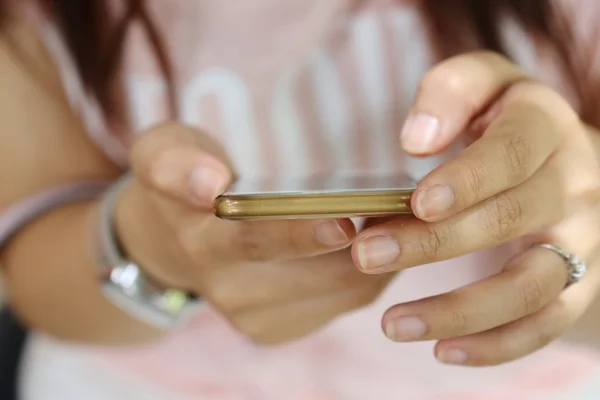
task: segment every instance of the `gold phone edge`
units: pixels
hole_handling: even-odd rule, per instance
[[[266,220],[289,219],[339,218],[352,217],[368,217],[398,215],[412,215],[410,200],[414,189],[408,190],[398,190],[363,192],[331,193],[317,194],[275,194],[253,195],[224,195],[217,198],[214,203],[214,212],[217,217],[227,220]]]

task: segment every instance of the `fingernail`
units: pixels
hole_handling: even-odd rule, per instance
[[[397,242],[391,237],[380,236],[364,239],[358,243],[357,252],[358,259],[361,269],[368,270],[383,267],[392,263],[398,258],[400,251]]]
[[[401,144],[404,150],[410,153],[417,154],[424,154],[433,151],[433,146],[439,135],[439,120],[435,117],[424,114],[417,114],[415,115],[411,115],[406,121],[400,136]]]
[[[403,317],[389,322],[386,327],[386,335],[390,340],[402,342],[403,341],[411,341],[416,340],[424,336],[427,330],[427,327],[421,319],[417,317]]]
[[[193,170],[190,176],[190,186],[192,193],[196,199],[202,202],[209,203],[211,202],[224,191],[228,183],[227,177],[212,168],[204,166],[199,166]]]
[[[457,349],[451,349],[444,351],[440,352],[437,356],[438,359],[441,363],[453,365],[462,365],[466,363],[468,359],[468,355],[463,350]]]
[[[417,194],[416,203],[416,213],[419,218],[426,219],[438,216],[447,212],[453,205],[455,201],[455,197],[453,189],[447,185],[438,185],[422,190]]]
[[[349,243],[349,238],[345,231],[342,228],[337,220],[332,220],[320,224],[316,226],[315,231],[315,237],[317,241],[327,246],[332,247],[338,247],[345,244]]]

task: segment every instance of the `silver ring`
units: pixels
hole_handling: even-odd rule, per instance
[[[550,250],[556,254],[563,259],[566,264],[568,273],[568,281],[566,287],[578,282],[583,278],[587,269],[586,263],[574,254],[568,252],[558,246],[551,244],[543,244],[538,244],[537,247],[538,247]]]

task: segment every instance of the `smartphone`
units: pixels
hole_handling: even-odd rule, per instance
[[[229,220],[303,219],[330,218],[378,217],[402,214],[412,214],[410,201],[417,183],[404,174],[362,174],[337,173],[338,174],[303,177],[238,178],[233,185],[214,201],[214,212],[217,217]]]

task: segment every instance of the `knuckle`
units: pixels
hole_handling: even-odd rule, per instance
[[[496,196],[487,203],[485,213],[487,221],[487,229],[492,239],[498,242],[502,242],[511,238],[519,229],[523,214],[523,210],[520,201],[510,194],[503,193]]]
[[[516,293],[517,311],[520,316],[523,316],[531,314],[541,309],[544,304],[544,287],[540,281],[533,277],[525,277],[521,283],[516,286]]]
[[[450,317],[451,324],[455,331],[459,332],[463,332],[466,329],[467,325],[467,317],[463,310],[458,309],[452,311]]]
[[[529,160],[531,159],[532,149],[528,139],[525,135],[517,134],[510,137],[503,148],[502,155],[504,164],[511,179],[520,182],[525,179],[529,172]]]
[[[459,174],[459,176],[463,176],[469,193],[472,193],[475,199],[480,198],[484,190],[488,180],[486,177],[485,169],[481,163],[476,163],[470,164],[465,163],[462,170]]]
[[[419,242],[423,256],[427,262],[436,261],[447,244],[449,236],[446,230],[435,224],[427,224],[425,235]]]

